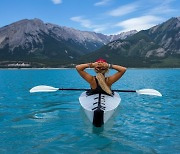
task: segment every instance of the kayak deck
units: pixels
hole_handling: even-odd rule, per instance
[[[102,125],[108,121],[108,120],[113,114],[118,106],[119,106],[121,99],[118,93],[114,92],[113,96],[110,96],[105,94],[97,93],[99,94],[88,95],[87,92],[83,92],[80,96],[79,99],[79,101],[85,112],[85,113],[92,124],[97,127],[101,127]]]

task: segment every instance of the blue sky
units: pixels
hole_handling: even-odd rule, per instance
[[[153,26],[163,22],[167,20],[172,17],[176,17],[180,16],[180,0],[0,0],[0,27],[7,25],[19,20],[26,19],[31,19],[38,18],[46,22],[69,27],[85,31],[93,31],[109,35],[136,29],[137,30],[147,29]]]

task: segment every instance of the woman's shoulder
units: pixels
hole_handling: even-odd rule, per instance
[[[105,77],[105,79],[107,86],[111,87],[112,85],[110,80],[109,77]]]

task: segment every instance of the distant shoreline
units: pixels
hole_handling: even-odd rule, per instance
[[[74,68],[0,68],[0,70],[59,70],[72,69],[76,69]],[[127,68],[130,69],[180,69],[180,67],[178,68],[164,67],[166,68],[145,68],[141,67],[143,68],[140,67],[138,68]],[[86,68],[89,69],[94,69],[92,68]]]
[[[0,68],[0,70],[42,70],[47,69],[45,70],[50,69],[54,70],[63,69],[76,69],[74,68]]]

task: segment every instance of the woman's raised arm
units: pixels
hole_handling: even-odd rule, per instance
[[[108,76],[107,84],[110,86],[115,82],[121,78],[126,71],[126,68],[122,66],[118,65],[113,65],[111,64],[110,68],[111,66],[111,68],[116,70],[118,72],[113,75],[109,77]]]
[[[93,68],[93,63],[87,63],[85,64],[81,64],[76,66],[76,69],[81,76],[83,78],[89,83],[91,84],[93,80],[93,76],[92,76],[84,70],[87,68]]]

